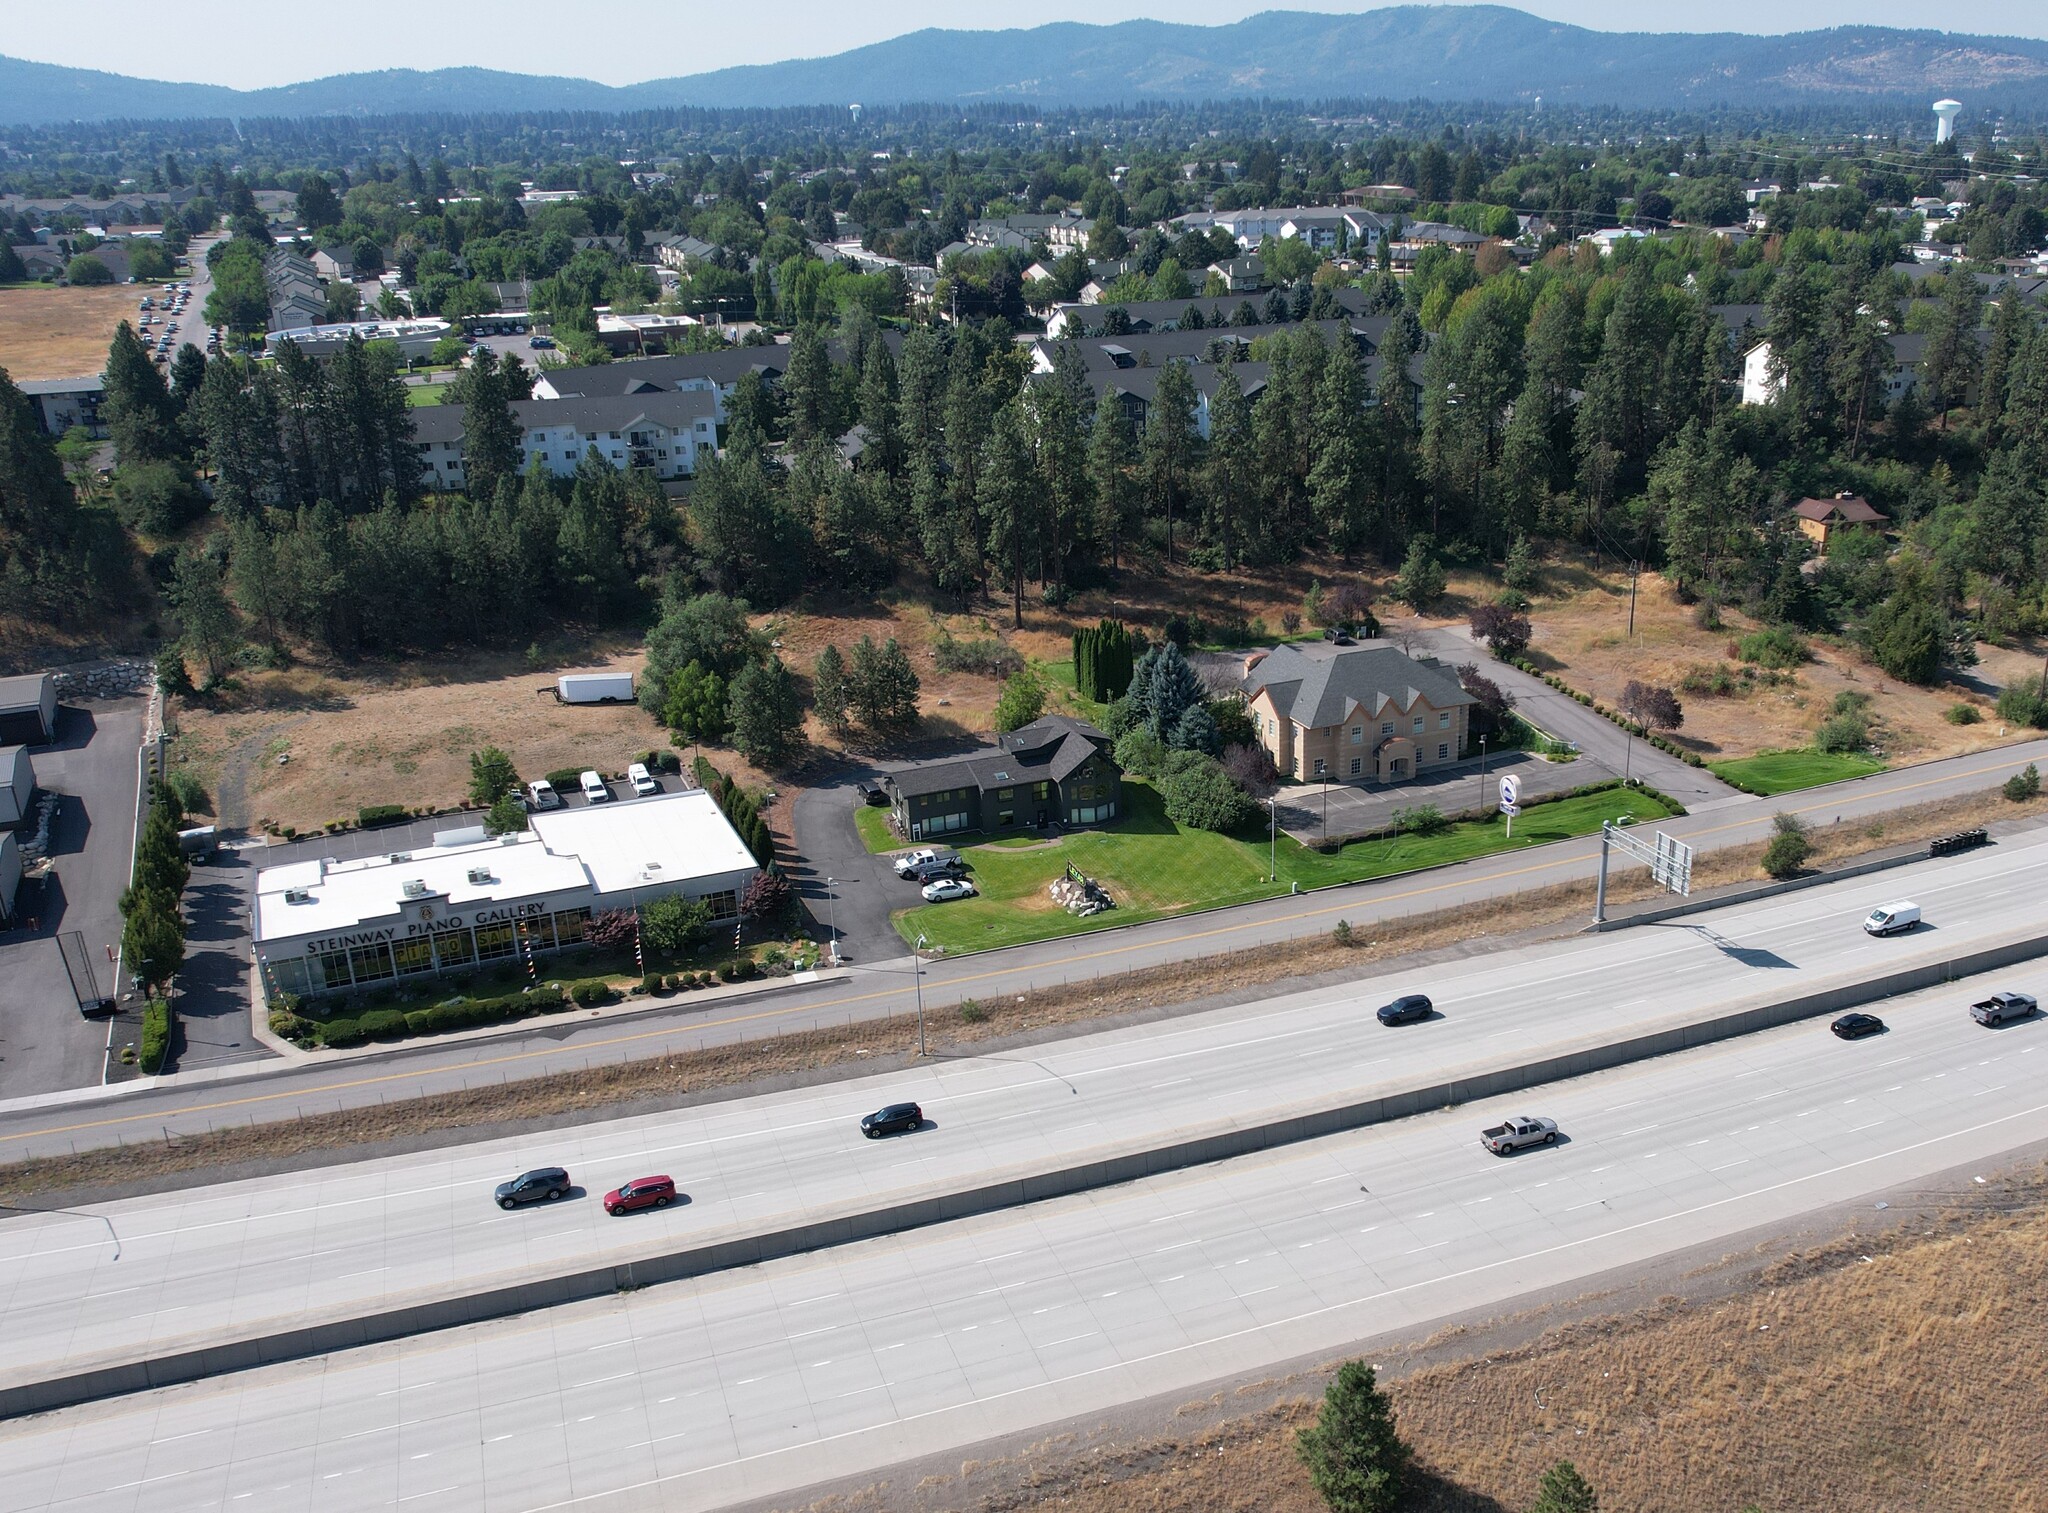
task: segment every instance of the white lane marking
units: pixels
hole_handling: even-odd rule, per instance
[[[202,1429],[151,1440],[152,1445],[166,1444],[204,1435],[213,1432],[211,1429]]]
[[[1710,1173],[1725,1170],[1748,1163],[1749,1158],[1743,1158],[1738,1160],[1714,1167],[1709,1169]]]
[[[1359,1198],[1342,1203],[1321,1208],[1318,1212],[1327,1213],[1339,1211],[1361,1205],[1369,1199]]]
[[[844,1326],[832,1325],[805,1331],[788,1336],[787,1339],[794,1340],[809,1337],[833,1331]]]
[[[1198,1240],[1189,1240],[1158,1248],[1152,1253],[1160,1254],[1203,1243]]]
[[[607,1342],[588,1347],[588,1352],[599,1352],[632,1344],[636,1342],[631,1338]]]
[[[393,1395],[406,1391],[417,1390],[436,1385],[433,1381],[422,1383],[408,1384],[376,1393],[378,1397]]]
[[[787,1306],[795,1307],[828,1300],[842,1296],[843,1292],[835,1292],[830,1294],[826,1294],[795,1301]]]
[[[1451,1239],[1446,1239],[1403,1252],[1406,1255],[1413,1255],[1451,1243]]]
[[[578,1390],[585,1388],[631,1378],[637,1375],[637,1372],[628,1371],[601,1378],[580,1382],[573,1385],[571,1390]]]
[[[1036,1348],[1043,1349],[1048,1349],[1085,1339],[1092,1338],[1100,1334],[1099,1330],[1075,1335],[1049,1342]]]

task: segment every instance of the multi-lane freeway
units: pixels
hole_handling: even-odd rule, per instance
[[[2041,930],[2038,900],[2048,882],[2048,834],[1967,856],[1645,928],[1193,1015],[1167,1025],[1127,1028],[1000,1055],[934,1063],[913,1072],[350,1165],[203,1188],[0,1223],[0,1383],[17,1383],[626,1260],[965,1188],[1529,1062],[1975,950]],[[586,1196],[506,1214],[491,1204],[491,1185],[527,1166],[566,1165]],[[609,1218],[594,1197],[627,1178],[670,1173],[690,1201],[665,1211]],[[1874,901],[1911,889],[1929,924],[1911,935],[1873,942],[1857,926]],[[855,1127],[859,1114],[900,1097],[922,1102],[931,1123],[914,1135],[868,1142]],[[1388,1030],[1371,1017],[1375,1005],[1411,989],[1430,992],[1439,1012],[1430,1022]]]
[[[0,1511],[200,1508],[590,1510],[702,1508],[796,1488],[1341,1346],[1760,1227],[2040,1141],[2047,1108],[2048,1020],[1984,1030],[1961,1007],[2005,975],[1891,1002],[1888,1034],[1843,1044],[1815,1021],[1447,1112],[1114,1189],[544,1314],[56,1413],[0,1427]],[[1506,1159],[1484,1154],[1474,1137],[1482,1123],[1522,1110],[1558,1118],[1567,1140]]]

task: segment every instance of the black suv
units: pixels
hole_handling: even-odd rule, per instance
[[[923,1120],[921,1108],[915,1103],[901,1103],[887,1106],[862,1118],[861,1127],[864,1135],[871,1139],[889,1133],[915,1130],[921,1127]]]
[[[526,1203],[558,1200],[569,1193],[572,1186],[568,1173],[560,1168],[546,1168],[529,1171],[510,1181],[499,1184],[494,1191],[499,1207],[509,1210]]]
[[[1383,1025],[1395,1025],[1426,1020],[1431,1017],[1433,1010],[1432,1002],[1426,995],[1412,994],[1403,996],[1377,1010],[1377,1017]]]

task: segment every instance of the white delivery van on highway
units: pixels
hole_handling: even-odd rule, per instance
[[[1873,910],[1863,923],[1864,931],[1873,936],[1884,936],[1911,930],[1921,922],[1921,908],[1909,900],[1881,906]]]

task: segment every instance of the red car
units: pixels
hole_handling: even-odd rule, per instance
[[[663,1175],[636,1179],[605,1195],[603,1205],[608,1214],[615,1216],[631,1211],[647,1208],[666,1208],[676,1197],[676,1188],[672,1177]]]

